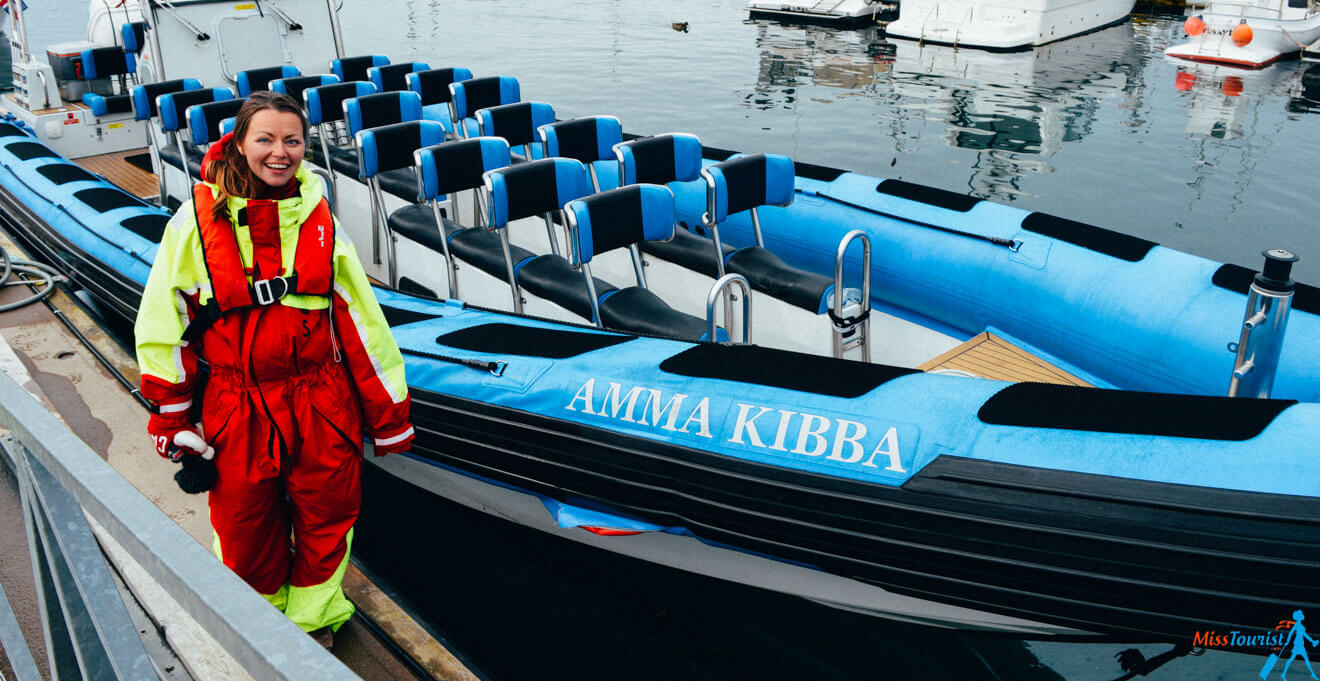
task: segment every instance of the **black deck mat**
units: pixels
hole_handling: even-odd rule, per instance
[[[698,378],[713,378],[848,398],[860,396],[893,379],[920,371],[913,369],[856,362],[749,345],[700,344],[662,361],[659,368],[669,373]]]
[[[1280,412],[1298,402],[1291,400],[1236,398],[1110,390],[1038,383],[1016,383],[998,392],[982,405],[977,417],[984,423],[998,425],[1235,441],[1247,440],[1261,433]]]
[[[1247,295],[1256,272],[1248,268],[1231,264],[1224,264],[1213,275],[1212,281],[1215,286]],[[1291,305],[1292,309],[1298,310],[1315,314],[1320,314],[1320,288],[1306,284],[1296,283],[1294,291],[1294,295]]]
[[[458,349],[496,354],[503,354],[560,359],[571,357],[636,339],[631,336],[530,327],[504,323],[491,323],[478,325],[446,334],[436,338],[437,343]]]

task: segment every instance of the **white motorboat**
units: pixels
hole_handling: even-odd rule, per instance
[[[1135,0],[904,0],[901,6],[899,18],[886,27],[887,36],[937,43],[997,50],[1016,50],[1049,43],[1092,31],[1123,21],[1132,10]]]
[[[747,7],[752,18],[767,18],[801,22],[818,23],[834,25],[863,25],[872,24],[884,18],[886,13],[892,13],[897,3],[877,0],[799,0],[800,4],[793,4],[779,0],[749,0]]]
[[[1198,61],[1222,63],[1259,69],[1279,59],[1301,55],[1309,45],[1320,39],[1320,4],[1312,0],[1228,0],[1211,2],[1202,13],[1188,17],[1183,26],[1190,40],[1170,47],[1164,52],[1167,56]]]

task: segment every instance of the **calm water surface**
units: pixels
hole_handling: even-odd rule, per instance
[[[836,30],[748,20],[741,0],[514,2],[507,0],[347,1],[342,12],[349,51],[470,68],[477,76],[515,75],[525,98],[550,102],[560,117],[615,114],[630,132],[690,131],[712,146],[789,154],[797,160],[918,182],[1102,225],[1214,259],[1256,267],[1265,247],[1287,247],[1302,255],[1297,278],[1320,284],[1320,248],[1316,248],[1315,145],[1320,129],[1320,68],[1292,61],[1254,72],[1175,64],[1162,58],[1162,48],[1181,37],[1181,17],[1140,15],[1122,25],[1031,51],[999,54],[886,40],[877,30]],[[372,469],[355,551],[477,666],[494,679],[1008,679],[1102,681],[1120,676],[1112,655],[1127,646],[1025,642],[896,624],[661,568],[578,546],[422,495]],[[1260,669],[1261,659],[1210,652],[1177,661],[1146,678],[1251,680]],[[29,32],[35,44],[81,37],[34,20]],[[672,22],[689,22],[686,33],[672,30]],[[1145,645],[1147,657],[1167,648]]]

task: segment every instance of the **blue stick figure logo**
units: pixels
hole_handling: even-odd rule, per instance
[[[1285,681],[1288,668],[1297,657],[1301,657],[1312,679],[1317,679],[1306,651],[1306,646],[1308,642],[1315,648],[1320,642],[1309,635],[1303,623],[1305,616],[1300,609],[1293,612],[1293,624],[1284,640],[1280,653],[1274,654],[1269,657],[1260,673],[1260,678],[1264,681],[1270,674],[1276,665],[1281,654],[1291,648],[1288,659],[1280,673],[1280,677]]]

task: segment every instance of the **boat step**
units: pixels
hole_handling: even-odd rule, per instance
[[[988,332],[983,332],[957,346],[917,367],[926,372],[967,374],[988,379],[1021,382],[1037,382],[1092,387],[1090,383],[1015,345],[1000,337]]]

